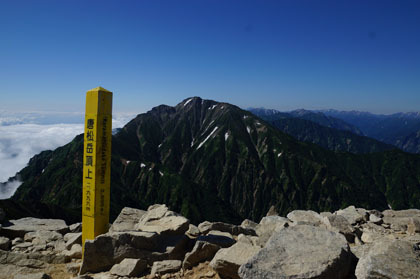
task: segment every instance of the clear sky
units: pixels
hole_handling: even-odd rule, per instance
[[[65,0],[0,0],[0,109],[27,111],[31,110],[84,111],[85,92],[94,87],[101,86],[114,92],[114,112],[142,112],[162,103],[173,105],[190,96],[195,96],[233,103],[242,107],[263,107],[285,110],[300,108],[313,109],[333,108],[347,110],[353,109],[384,113],[420,110],[420,1],[355,0],[343,1],[293,0],[259,1],[197,0],[192,1],[126,0],[111,1]]]

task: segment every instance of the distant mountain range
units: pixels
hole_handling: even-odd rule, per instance
[[[237,222],[246,218],[259,220],[273,205],[281,215],[298,208],[320,211],[333,211],[352,204],[366,208],[387,209],[420,208],[420,156],[396,150],[358,155],[350,153],[329,151],[314,144],[301,142],[286,134],[262,119],[233,105],[194,97],[185,100],[174,107],[162,105],[136,117],[114,135],[112,141],[111,198],[111,211],[113,218],[125,206],[144,208],[155,203],[164,203],[196,223],[205,220]],[[80,218],[81,212],[83,135],[79,135],[70,143],[53,151],[45,151],[32,158],[26,167],[17,174],[23,183],[10,200],[0,202],[0,207],[11,204],[22,211],[40,203],[45,210],[43,214],[52,208],[55,213],[62,212],[65,218]]]
[[[326,115],[340,119],[360,129],[364,135],[395,146],[405,151],[413,153],[419,153],[420,146],[416,140],[417,134],[420,133],[420,112],[398,113],[387,115],[380,115],[372,114],[367,112],[349,111],[326,110],[321,112]]]
[[[407,152],[414,153],[420,153],[420,147],[418,135],[420,134],[420,113],[398,113],[390,115],[376,115],[368,112],[350,111],[325,110],[321,111],[297,110],[289,112],[281,112],[276,110],[260,108],[256,109],[250,107],[248,110],[262,118],[270,122],[276,121],[275,126],[285,132],[300,140],[318,144],[328,149],[338,151],[347,151],[357,153],[362,153],[389,150],[391,145]],[[337,133],[337,130],[350,132],[355,135]],[[353,142],[352,147],[342,143],[346,142]],[[305,123],[299,120],[310,120],[312,123]],[[365,136],[364,138],[354,137],[354,135]],[[315,127],[313,123],[321,125],[322,127]],[[324,127],[335,129],[327,131]]]

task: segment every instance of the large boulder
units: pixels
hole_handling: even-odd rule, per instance
[[[183,259],[188,239],[185,235],[168,235],[164,236],[154,232],[114,232],[101,235],[92,240],[86,240],[84,249],[83,262],[81,267],[80,274],[88,272],[99,272],[108,270],[114,265],[119,263],[125,258],[140,258],[146,260],[150,265],[155,261],[159,261],[173,259]]]
[[[170,235],[177,235],[184,234],[189,228],[189,220],[179,214],[169,210],[165,205],[154,205],[149,207],[147,212],[141,217],[138,223],[135,227],[136,230],[147,232],[155,232],[159,234]]]
[[[210,263],[210,266],[219,274],[221,278],[235,279],[239,279],[238,270],[241,265],[247,262],[247,260],[256,254],[261,248],[258,246],[252,245],[251,241],[248,242],[244,241],[240,241],[228,248],[220,249],[216,254]]]
[[[109,232],[117,232],[130,231],[135,230],[136,225],[138,224],[140,220],[146,213],[146,211],[138,209],[126,207],[122,209],[122,210],[110,228]]]
[[[10,225],[3,227],[0,233],[1,234],[10,238],[20,237],[23,238],[25,234],[29,232],[44,231],[54,231],[63,234],[67,233],[69,229],[64,220],[56,219],[41,219],[29,217],[15,220],[10,220]]]
[[[386,279],[390,278],[407,279],[420,279],[420,251],[414,247],[412,243],[400,240],[389,241],[391,240],[384,240],[375,243],[365,255],[360,258],[356,268],[356,275],[357,279]]]
[[[346,240],[342,234],[330,231],[324,228],[310,225],[297,225],[275,232],[264,248],[260,250],[257,254],[240,267],[239,272],[241,278],[245,279],[258,278],[273,279],[277,278],[288,279],[294,278],[307,279],[311,278],[336,279],[347,278],[351,265],[352,257]]]
[[[196,242],[191,252],[187,253],[185,256],[182,266],[184,270],[189,269],[197,265],[201,262],[210,261],[221,247],[217,245],[204,241],[196,241]]]
[[[287,218],[293,222],[295,224],[304,224],[318,226],[323,225],[323,217],[319,214],[313,211],[309,210],[295,210],[287,214]]]

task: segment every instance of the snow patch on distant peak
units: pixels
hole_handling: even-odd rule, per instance
[[[164,175],[160,170],[159,172],[160,176],[163,176]]]
[[[249,116],[245,115],[244,114],[243,119],[247,119],[248,117]]]
[[[282,156],[283,152],[279,152],[281,153],[278,153],[277,157],[278,157]]]
[[[184,108],[187,104],[188,106],[188,102],[189,104],[192,100],[192,98],[188,99],[184,104]]]
[[[247,126],[247,129],[248,133],[251,133],[251,130],[249,126]]]
[[[158,145],[158,147],[159,149],[162,145],[162,143]]]
[[[147,166],[143,163],[141,163],[140,166],[140,168],[143,168]]]
[[[207,136],[203,142],[201,142],[197,148],[197,149],[201,148],[204,143],[215,133],[218,128],[217,125],[212,132]]]
[[[224,106],[221,106],[221,109],[224,109]]]
[[[212,110],[218,105],[214,105],[208,108],[210,110],[211,109]]]
[[[225,140],[226,142],[229,136],[229,133],[227,132],[226,131],[224,138],[225,136]]]

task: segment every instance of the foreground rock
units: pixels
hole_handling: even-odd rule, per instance
[[[221,247],[217,245],[203,241],[197,241],[191,252],[187,253],[184,260],[182,265],[183,269],[189,269],[197,265],[201,262],[210,261]]]
[[[420,279],[420,250],[415,246],[408,242],[399,240],[390,241],[388,240],[383,240],[376,243],[371,247],[368,253],[362,256],[357,265],[355,273],[358,279],[405,278]]]
[[[147,267],[147,262],[143,260],[139,259],[133,259],[127,258],[118,264],[113,266],[110,272],[112,274],[119,276],[137,277],[143,273]]]
[[[347,278],[349,273],[352,260],[348,245],[344,236],[338,233],[329,231],[323,228],[307,225],[298,225],[283,229],[275,233],[267,243],[265,247],[246,263],[241,266],[239,270],[240,277],[245,279],[262,278],[269,279],[282,278],[286,279],[297,278],[337,278],[335,279]]]
[[[239,279],[238,272],[239,267],[243,264],[247,262],[247,260],[256,254],[261,249],[259,246],[253,245],[252,241],[239,241],[229,248],[220,249],[216,254],[213,259],[210,263],[210,266],[219,274],[221,278]]]
[[[25,234],[30,232],[45,231],[54,231],[63,234],[67,233],[69,229],[64,220],[54,219],[41,219],[29,217],[16,220],[11,220],[9,221],[11,225],[2,227],[0,234],[7,237],[12,238],[19,237],[24,238]]]
[[[123,208],[119,215],[112,225],[109,231],[112,232],[130,231],[135,230],[135,227],[139,222],[142,216],[146,214],[146,211],[127,207]]]
[[[171,211],[164,205],[154,205],[149,207],[148,211],[141,217],[138,223],[135,227],[136,230],[141,231],[151,232],[155,232],[159,234],[171,235],[175,235],[184,234],[189,228],[189,220],[175,212]]]
[[[161,275],[168,273],[175,272],[181,269],[182,262],[178,260],[165,260],[167,261],[154,262],[152,267],[151,274],[152,276]]]
[[[148,211],[139,218],[139,222],[135,227],[137,231],[117,232],[111,232],[99,236],[93,240],[89,240],[85,242],[84,259],[81,267],[80,274],[84,274],[88,272],[96,272],[107,271],[114,265],[119,263],[126,258],[136,258],[145,260],[150,265],[157,261],[174,260],[183,260],[186,250],[186,246],[188,242],[188,238],[185,234],[189,227],[189,221],[184,217],[168,209],[165,205],[156,205],[149,207]]]

